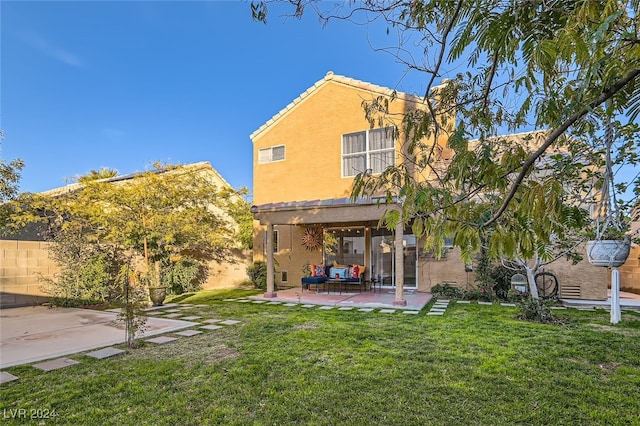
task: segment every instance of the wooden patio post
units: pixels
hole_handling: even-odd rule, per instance
[[[274,232],[274,228],[272,223],[268,223],[266,233],[266,254],[267,262],[266,260],[267,276],[267,287],[266,292],[264,295],[265,298],[272,298],[277,297],[274,287],[274,243],[273,238]]]

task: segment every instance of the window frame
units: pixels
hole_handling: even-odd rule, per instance
[[[275,229],[273,231],[273,253],[277,253],[279,250],[279,231]],[[263,252],[266,256],[267,250],[267,231],[264,232],[263,247]]]
[[[283,144],[277,145],[265,148],[259,149],[258,152],[258,164],[267,164],[277,162],[286,161],[286,146]],[[273,159],[273,153],[275,148],[282,148],[283,152],[281,159]],[[261,153],[265,153],[268,152],[268,159],[264,160],[262,158]]]
[[[345,175],[345,158],[354,157],[358,157],[364,155],[365,161],[365,167],[362,173],[371,168],[372,163],[371,159],[372,155],[391,152],[394,154],[392,156],[393,160],[391,166],[395,166],[396,162],[396,143],[393,133],[395,129],[393,126],[388,126],[360,131],[341,134],[341,178],[351,178],[355,177],[357,173],[350,175]],[[345,154],[345,136],[355,135],[364,133],[365,137],[365,144],[364,151],[361,151],[354,153]],[[390,138],[392,146],[388,148],[378,149],[371,149],[370,134],[377,131],[391,132]],[[382,171],[372,171],[372,174],[376,175],[382,173]]]

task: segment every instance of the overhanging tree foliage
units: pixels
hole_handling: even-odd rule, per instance
[[[389,202],[401,202],[402,214],[392,210],[384,217],[390,228],[399,220],[413,220],[415,234],[428,236],[426,248],[440,252],[445,235],[454,237],[454,243],[467,261],[486,243],[490,257],[550,260],[555,254],[553,247],[575,230],[585,228],[586,210],[601,182],[603,123],[616,116],[616,135],[631,135],[618,145],[624,162],[635,164],[638,141],[637,118],[640,112],[640,2],[636,0],[561,0],[501,1],[497,0],[407,1],[369,0],[336,4],[310,0],[289,0],[294,16],[301,17],[309,7],[326,23],[338,18],[363,23],[384,20],[392,41],[387,51],[406,65],[408,72],[423,73],[425,84],[422,109],[406,114],[399,132],[406,140],[406,158],[377,176],[360,175],[356,178],[353,197],[383,193]],[[365,113],[372,126],[382,124],[388,117],[388,99],[381,97],[365,103]],[[546,129],[533,144],[496,135],[533,129]],[[254,1],[251,8],[254,18],[265,23],[272,1]],[[442,78],[449,78],[447,83],[435,86]],[[450,160],[445,161],[442,150],[448,151]],[[626,182],[639,181],[632,174]],[[445,144],[431,143],[443,139]]]

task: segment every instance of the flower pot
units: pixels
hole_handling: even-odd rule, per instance
[[[152,302],[154,306],[161,306],[163,303],[166,297],[167,291],[167,287],[149,287],[149,295]]]
[[[586,250],[589,262],[594,266],[611,267],[618,267],[624,264],[629,255],[631,242],[628,238],[623,240],[611,240],[589,241],[586,244]]]

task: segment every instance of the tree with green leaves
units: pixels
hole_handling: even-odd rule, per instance
[[[154,275],[156,261],[160,263],[170,277],[157,277],[153,286],[159,286],[161,282],[170,282],[172,288],[193,289],[182,278],[206,277],[206,271],[194,267],[194,258],[204,267],[204,260],[226,261],[232,259],[232,249],[241,247],[238,225],[233,221],[234,215],[243,216],[240,212],[241,193],[221,184],[213,178],[209,168],[200,164],[183,166],[155,164],[154,169],[123,178],[78,179],[78,183],[49,194],[26,194],[12,204],[13,211],[12,224],[16,227],[37,221],[49,223],[49,239],[63,246],[70,241],[64,236],[73,235],[74,246],[78,246],[110,247],[130,257],[137,254],[143,259],[144,279]],[[73,261],[94,260],[96,250],[87,248],[87,255],[73,257]],[[78,273],[84,269],[77,267],[71,267]],[[71,277],[69,281],[76,282],[78,277]]]
[[[20,179],[20,173],[24,166],[24,162],[20,159],[15,159],[9,162],[0,157],[0,228],[4,228],[8,219],[9,209],[2,205],[5,202],[14,198],[18,195],[18,183]],[[0,131],[0,140],[4,139],[4,132]]]
[[[602,187],[605,152],[604,124],[613,122],[619,164],[636,165],[640,131],[636,121],[640,112],[640,0],[553,0],[507,1],[494,0],[408,1],[367,0],[336,5],[313,0],[253,1],[251,7],[254,18],[265,23],[273,3],[287,3],[291,15],[301,17],[310,8],[326,25],[339,18],[363,24],[383,21],[392,41],[386,50],[407,67],[407,73],[418,73],[424,77],[423,106],[405,115],[397,133],[403,137],[405,158],[376,176],[360,174],[355,181],[352,197],[385,194],[387,202],[402,204],[402,211],[389,210],[384,220],[391,229],[399,221],[412,222],[414,234],[426,237],[426,249],[441,252],[445,236],[452,236],[464,259],[470,261],[484,244],[490,258],[534,259],[536,264],[551,260],[558,252],[553,248],[577,230],[585,227],[587,207],[597,201],[596,191]],[[374,127],[388,119],[388,99],[379,96],[364,103],[364,113]],[[544,130],[534,144],[497,135],[527,131],[533,128]],[[638,175],[633,173],[617,188],[624,192],[635,184],[637,198]],[[443,158],[443,148],[452,154]],[[626,208],[634,202],[632,198],[626,201]],[[446,144],[432,142],[445,139]]]

